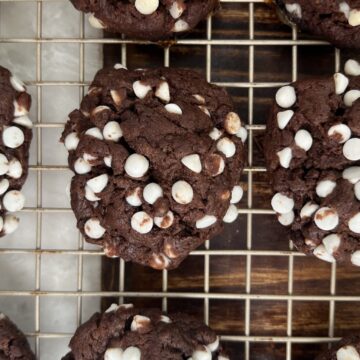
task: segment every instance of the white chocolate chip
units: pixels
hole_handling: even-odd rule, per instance
[[[174,215],[172,211],[168,211],[164,217],[156,217],[154,218],[154,222],[159,228],[166,229],[172,226],[172,225],[174,221]]]
[[[345,64],[345,72],[347,75],[354,76],[360,76],[360,64],[358,61],[350,59]]]
[[[65,147],[68,151],[75,150],[76,150],[77,146],[78,146],[79,142],[80,141],[78,136],[77,133],[73,132],[69,134],[68,134],[65,139],[64,143]]]
[[[162,322],[167,323],[169,323],[167,324],[172,323],[172,321],[168,316],[162,315],[161,314],[160,321]]]
[[[241,127],[237,133],[235,135],[239,138],[240,138],[243,143],[245,143],[247,139],[248,135],[248,132],[245,127]]]
[[[148,326],[151,322],[150,318],[140,315],[135,315],[131,324],[131,331],[137,331],[141,329],[146,326]]]
[[[224,217],[223,216],[223,221],[226,223],[231,223],[235,221],[237,219],[238,215],[238,210],[236,206],[232,204],[231,204],[228,209]]]
[[[358,198],[356,199],[360,201],[360,180],[359,182],[355,184],[354,189],[355,197]]]
[[[219,139],[222,135],[224,133],[220,130],[216,128],[212,128],[214,129],[209,133],[210,138],[215,141]]]
[[[159,0],[135,0],[135,7],[138,11],[140,13],[144,15],[149,15],[153,13],[158,9],[159,5]]]
[[[84,226],[84,229],[87,236],[92,239],[100,239],[104,234],[106,230],[105,228],[101,226],[99,219],[95,218],[91,218],[87,220]]]
[[[10,185],[9,181],[7,180],[9,179],[2,179],[0,182],[0,195],[4,194],[8,189]]]
[[[181,19],[180,19],[176,21],[172,30],[174,32],[181,32],[185,31],[189,29],[189,24],[185,21]]]
[[[14,158],[10,160],[8,169],[7,174],[9,177],[17,179],[21,177],[23,172],[22,166],[19,160],[18,160]]]
[[[211,117],[211,115],[207,107],[200,105],[197,107],[208,116]]]
[[[123,95],[117,90],[111,90],[110,93],[112,99],[115,105],[115,106],[120,107],[122,105],[123,99]]]
[[[224,123],[224,127],[226,131],[230,134],[236,134],[240,129],[241,125],[241,121],[239,115],[234,112],[229,112],[226,116]]]
[[[16,126],[11,126],[9,127],[8,127],[3,130],[2,137],[4,145],[8,147],[13,149],[17,148],[23,144],[25,139],[23,131],[18,127]]]
[[[127,67],[120,63],[116,63],[114,66],[114,69],[117,70],[123,69],[127,70]]]
[[[141,358],[141,352],[139,348],[132,346],[131,346],[124,351],[123,356],[121,360],[140,360]]]
[[[180,107],[176,104],[172,103],[165,105],[165,110],[170,113],[180,115],[182,115],[182,111]]]
[[[156,183],[148,183],[150,184],[146,185],[143,191],[143,197],[146,202],[150,204],[154,204],[157,200],[163,196],[163,191],[161,187],[161,186]]]
[[[324,245],[327,252],[331,255],[332,255],[336,252],[337,252],[341,244],[341,237],[337,234],[331,234],[323,238],[322,242]]]
[[[338,225],[339,221],[339,217],[336,211],[335,210],[328,207],[323,207],[318,210],[317,211],[314,218],[315,223],[320,230],[329,231],[335,229]]]
[[[343,149],[343,154],[347,160],[356,161],[360,160],[360,138],[351,138],[344,144]]]
[[[28,109],[25,107],[21,105],[15,100],[13,103],[14,107],[14,117],[19,117],[24,116],[28,114]]]
[[[174,1],[169,8],[169,12],[171,16],[175,19],[178,19],[182,14],[184,10],[184,8],[180,2],[176,1]]]
[[[212,359],[212,355],[210,350],[205,346],[204,347],[204,348],[200,350],[195,350],[192,355],[192,360],[210,360]]]
[[[352,264],[356,266],[360,266],[360,250],[358,250],[354,252],[351,256],[351,260]]]
[[[4,208],[10,212],[14,212],[19,211],[24,207],[25,202],[25,198],[23,194],[19,191],[15,190],[11,190],[4,195],[3,200],[3,204]]]
[[[156,89],[155,96],[164,101],[165,102],[169,102],[170,100],[170,92],[168,83],[166,81],[162,81],[157,87]]]
[[[359,181],[360,181],[360,166],[352,166],[354,167],[350,167],[344,170],[342,174],[342,177],[350,182],[350,183],[355,184]]]
[[[106,166],[111,168],[112,160],[112,156],[110,155],[105,157],[103,158],[105,159],[103,159]]]
[[[30,118],[26,115],[22,116],[21,116],[14,119],[13,122],[14,123],[16,124],[30,129],[33,128],[33,124]]]
[[[214,342],[211,343],[206,345],[206,346],[211,352],[215,352],[219,347],[220,341],[218,336],[217,336]]]
[[[285,128],[292,118],[294,114],[294,111],[292,110],[284,110],[286,111],[281,111],[277,113],[277,119],[278,127],[282,130]]]
[[[85,132],[85,136],[86,135],[96,138],[100,140],[103,140],[103,136],[100,129],[96,127],[94,127],[89,129]]]
[[[202,166],[200,156],[197,154],[191,154],[186,156],[181,159],[182,164],[192,171],[196,173],[200,173],[202,170]]]
[[[105,353],[104,356],[104,360],[123,360],[123,350],[120,348],[108,348]]]
[[[336,182],[331,180],[323,180],[319,182],[318,181],[316,188],[316,193],[319,197],[324,198],[331,194],[335,188],[336,186]]]
[[[343,124],[338,124],[329,128],[328,132],[328,136],[332,138],[340,144],[345,142],[350,139],[351,135],[351,130],[347,125]]]
[[[307,218],[311,217],[318,209],[319,207],[320,206],[316,204],[310,201],[311,202],[307,202],[302,209],[301,208],[300,215],[301,219]]]
[[[198,94],[193,94],[195,95],[192,95],[199,103],[204,104],[206,103],[205,98],[203,96]]]
[[[142,211],[141,211],[134,214],[131,219],[131,225],[132,229],[141,234],[145,234],[150,232],[152,230],[153,226],[153,220],[146,212]]]
[[[278,220],[280,224],[284,226],[288,226],[292,224],[294,222],[295,216],[294,212],[293,211],[289,211],[291,212],[283,214],[278,214]]]
[[[335,73],[334,75],[335,89],[335,93],[338,95],[343,94],[348,86],[349,84],[349,79],[341,73]]]
[[[99,193],[103,191],[107,185],[108,184],[109,176],[106,174],[102,174],[87,181],[87,184],[91,189],[95,193]]]
[[[101,199],[95,195],[94,191],[88,186],[86,184],[85,189],[85,197],[88,201],[93,202],[100,201]]]
[[[349,18],[350,10],[350,6],[344,1],[339,4],[339,11],[343,13],[347,20]]]
[[[334,257],[326,251],[325,245],[321,244],[314,249],[313,254],[318,258],[324,261],[332,263],[336,261]]]
[[[302,129],[298,131],[297,132],[294,139],[297,146],[301,148],[305,151],[308,151],[311,147],[313,143],[313,139],[311,135],[307,130]]]
[[[357,101],[360,97],[360,90],[351,90],[347,92],[346,93],[344,96],[344,104],[349,107],[351,107],[355,101]]]
[[[158,254],[154,253],[152,255],[151,263],[150,261],[150,266],[156,269],[160,270],[167,269],[170,264],[170,259],[163,254],[162,253]]]
[[[19,79],[15,76],[13,74],[10,78],[10,82],[12,86],[16,91],[21,92],[25,92],[26,90],[24,83]]]
[[[98,29],[105,29],[106,27],[102,21],[97,18],[96,18],[94,14],[90,14],[89,18],[88,19],[89,22],[92,27]]]
[[[349,345],[346,345],[339,349],[336,354],[337,360],[360,360],[360,355],[357,350],[353,346]]]
[[[123,133],[119,123],[116,121],[110,121],[104,126],[103,131],[103,135],[105,139],[111,141],[118,142],[119,140],[123,135]]]
[[[300,4],[296,3],[292,3],[294,4],[285,4],[285,5],[287,12],[296,17],[299,19],[303,18],[302,17],[302,10]]]
[[[233,187],[231,194],[231,198],[230,202],[231,204],[235,204],[239,202],[240,202],[243,196],[243,190],[241,186],[237,185]]]
[[[77,174],[85,174],[90,172],[91,170],[91,166],[87,161],[82,158],[79,158],[75,161],[74,165],[74,169]]]
[[[174,200],[178,203],[183,205],[191,203],[193,199],[193,190],[190,184],[185,181],[181,180],[173,184],[172,189],[172,196]]]
[[[276,193],[273,197],[271,201],[272,209],[273,207],[274,211],[280,214],[284,214],[288,213],[293,210],[294,206],[294,200],[291,198],[285,195],[280,193]]]
[[[124,166],[125,170],[125,171],[130,177],[135,178],[140,178],[144,176],[147,172],[149,168],[149,163],[148,159],[144,156],[140,154],[134,154],[130,155],[127,159]]]
[[[83,155],[83,159],[91,164],[92,161],[97,160],[97,157],[87,153],[84,153]]]
[[[217,218],[215,216],[211,215],[206,215],[196,221],[196,228],[198,229],[202,229],[207,228],[211,226],[217,222]]]
[[[218,150],[224,154],[226,158],[229,158],[235,155],[236,151],[236,147],[233,141],[226,137],[224,137],[217,142],[216,146]]]
[[[277,152],[277,155],[279,159],[280,165],[285,168],[289,168],[292,158],[292,152],[291,148],[287,147],[281,150],[282,151]]]
[[[92,112],[92,115],[95,115],[104,111],[111,110],[110,107],[102,105],[99,105],[101,106],[97,106]]]
[[[284,86],[279,89],[276,94],[276,102],[280,107],[285,108],[289,108],[295,104],[296,100],[296,94],[295,89],[291,86]]]
[[[357,213],[357,214],[352,217],[349,221],[348,225],[350,230],[355,233],[360,234],[360,212]]]
[[[348,21],[350,25],[355,27],[360,25],[360,10],[356,9],[352,9],[349,14],[349,18]]]
[[[140,195],[141,195],[141,189],[140,187],[136,187],[127,197],[126,195],[126,200],[129,205],[136,207],[140,206],[142,203]]]
[[[10,234],[14,232],[18,227],[19,223],[19,219],[12,215],[6,215],[3,223],[3,230],[5,234]]]
[[[133,90],[136,96],[141,99],[144,99],[146,96],[152,89],[150,85],[143,84],[141,81],[135,81],[133,84]]]
[[[9,170],[9,162],[5,155],[1,153],[0,154],[0,175],[2,175],[6,174]]]

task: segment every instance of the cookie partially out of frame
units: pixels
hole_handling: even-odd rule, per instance
[[[290,21],[297,24],[299,28],[310,33],[321,36],[336,46],[342,48],[353,48],[360,49],[360,0],[332,0],[320,1],[298,0],[275,0],[283,13],[288,17]]]
[[[197,26],[200,21],[206,19],[208,15],[217,9],[219,5],[219,0],[121,0],[117,1],[107,0],[100,1],[86,0],[71,0],[76,9],[90,14],[89,22],[94,27],[117,33],[123,33],[131,37],[150,40],[161,40],[189,31]]]
[[[20,191],[27,177],[28,172],[29,150],[30,144],[32,137],[32,123],[28,116],[28,114],[31,104],[31,97],[26,91],[24,84],[14,76],[6,69],[0,66],[0,198],[1,202],[0,213],[0,236],[12,233],[18,226],[18,220],[12,213],[22,209],[25,202],[25,197]]]
[[[353,335],[355,336],[348,337],[343,339],[330,350],[317,357],[316,360],[360,360],[360,335]]]
[[[354,60],[349,60],[345,66],[345,75],[338,73],[328,78],[302,81],[280,88],[276,94],[276,99],[269,117],[264,147],[270,178],[275,195],[272,199],[272,207],[278,214],[279,222],[291,229],[291,239],[299,250],[307,254],[312,254],[325,261],[351,262],[354,266],[360,266],[360,64]]]
[[[196,319],[183,313],[164,315],[158,309],[136,309],[130,304],[117,306],[113,304],[104,314],[96,313],[85,323],[79,327],[70,342],[71,352],[62,360],[157,360],[161,359],[168,360],[181,360],[185,359],[200,360],[230,360],[223,352],[220,342],[214,331]]]
[[[62,140],[69,151],[69,166],[75,173],[71,186],[71,204],[77,218],[78,227],[85,236],[87,241],[104,246],[105,254],[111,257],[116,256],[158,269],[175,268],[185,259],[190,252],[222,230],[224,222],[232,222],[236,220],[238,212],[235,204],[241,200],[242,192],[239,182],[245,159],[244,141],[247,133],[233,107],[231,99],[225,90],[210,84],[195,72],[187,70],[165,68],[153,70],[130,71],[117,66],[100,70],[81,104],[81,108],[72,112],[63,132]]]
[[[0,314],[0,360],[35,360],[35,356],[32,351],[26,338],[23,334],[10,319],[3,314]]]

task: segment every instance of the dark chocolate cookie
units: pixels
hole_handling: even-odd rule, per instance
[[[221,231],[225,222],[234,222],[238,213],[235,204],[241,200],[242,192],[239,181],[245,158],[244,142],[247,134],[237,114],[233,112],[232,102],[225,90],[208,83],[196,73],[188,70],[163,68],[155,70],[129,71],[117,65],[99,71],[81,105],[80,110],[73,111],[63,133],[62,140],[69,151],[69,166],[75,173],[71,187],[71,204],[77,218],[79,228],[90,242],[103,246],[107,255],[111,257],[117,256],[159,269],[174,268],[195,248]]]
[[[88,0],[71,0],[74,5],[78,10],[90,13],[89,22],[94,27],[117,33],[123,33],[129,36],[142,39],[153,40],[160,40],[168,38],[174,35],[186,32],[196,27],[198,23],[219,7],[219,0],[121,0],[117,1],[109,0],[98,1]]]
[[[316,360],[360,360],[360,335],[353,335],[355,336],[348,337],[343,339],[330,350],[317,357]]]
[[[291,238],[298,249],[308,254],[313,254],[319,258],[328,261],[352,262],[355,266],[360,266],[360,63],[350,59],[345,66],[345,75],[338,73],[329,78],[301,81],[279,89],[269,119],[264,147],[269,173],[273,188],[276,193],[272,199],[272,207],[278,214],[278,219],[282,224],[291,228]]]
[[[275,0],[283,13],[289,18],[291,22],[295,23],[303,30],[323,37],[338,47],[343,48],[360,48],[360,0],[328,0],[324,1],[294,0]]]
[[[26,338],[22,332],[17,328],[15,324],[10,321],[4,314],[0,314],[0,360],[35,360],[35,357],[31,350]]]
[[[130,304],[117,306],[113,304],[104,314],[96,313],[85,323],[79,327],[70,342],[71,351],[63,360],[154,360],[181,360],[185,359],[200,360],[225,360],[229,359],[223,352],[220,342],[214,331],[196,319],[183,313],[179,313],[166,316],[161,311],[154,309],[136,309]]]
[[[0,197],[1,201],[0,214],[0,236],[11,233],[18,227],[19,220],[14,216],[7,213],[12,213],[22,209],[25,202],[25,197],[20,191],[26,179],[28,172],[29,149],[32,136],[32,123],[28,116],[28,114],[31,104],[31,98],[22,82],[12,75],[7,69],[0,67],[0,175]]]

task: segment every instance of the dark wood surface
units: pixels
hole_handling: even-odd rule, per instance
[[[293,337],[327,337],[329,333],[329,301],[312,301],[311,297],[317,295],[326,296],[330,295],[331,266],[312,258],[294,257],[293,294],[309,296],[307,301],[294,301],[292,327]],[[252,256],[251,281],[251,294],[288,295],[288,272],[289,260],[287,256]],[[288,45],[280,46],[254,46],[254,82],[288,82],[292,80],[292,47]],[[222,46],[212,46],[211,80],[215,82],[249,82],[249,46]],[[246,256],[211,256],[210,261],[210,293],[227,293],[246,294]],[[250,336],[287,336],[287,300],[257,300],[250,301]],[[212,18],[212,39],[249,39],[249,4],[241,3],[222,4],[222,11]],[[245,300],[209,300],[210,325],[222,335],[245,335]],[[328,45],[298,46],[298,79],[333,74],[335,67],[334,48]],[[289,250],[286,232],[272,215],[253,215],[252,220],[252,250]],[[204,256],[191,256],[178,269],[168,273],[168,290],[178,292],[204,292]],[[264,4],[254,4],[254,39],[268,40],[273,39],[284,40],[291,39],[291,29],[279,21],[274,9]],[[162,291],[162,273],[133,264],[126,264],[125,291]],[[170,65],[176,67],[189,67],[197,70],[205,75],[206,63],[206,45],[187,46],[173,44],[170,49]],[[224,233],[211,241],[211,249],[222,250],[247,250],[247,215],[241,215],[237,222],[227,227]],[[360,319],[359,302],[335,302],[335,336],[339,337],[360,330]],[[129,68],[163,66],[163,48],[158,45],[127,45],[127,64]],[[339,266],[337,270],[336,294],[345,296],[360,295],[360,270],[352,267]],[[250,343],[250,359],[255,360],[285,359],[286,343]],[[265,124],[268,110],[275,92],[275,88],[255,88],[254,93],[254,109],[253,124]],[[253,208],[269,209],[271,194],[266,173],[255,173],[253,177]],[[168,299],[168,311],[186,311],[203,319],[204,303],[202,299]],[[103,259],[103,290],[119,290],[119,260]],[[306,343],[292,345],[292,360],[311,359],[327,345]],[[244,121],[248,123],[248,88],[228,88],[234,100],[236,108]],[[264,166],[262,151],[262,131],[254,131],[254,166]],[[121,61],[121,46],[107,45],[104,50],[104,65]],[[244,344],[240,342],[226,342],[231,359],[244,359]],[[126,299],[140,306],[161,306],[161,299]],[[186,37],[193,39],[206,39],[206,27],[203,23],[199,29]],[[341,63],[351,56],[360,59],[360,55],[347,51],[341,51]],[[247,191],[239,207],[247,209]],[[244,174],[242,180],[243,187],[247,190],[248,175]],[[103,309],[116,299],[103,299]],[[309,35],[299,34],[299,39],[312,39]]]

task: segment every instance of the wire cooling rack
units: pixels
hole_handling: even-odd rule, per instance
[[[277,37],[273,33],[256,36],[257,14],[266,14],[265,0],[221,0],[222,6],[240,10],[247,28],[245,33],[229,32],[221,37],[214,36],[214,20],[210,15],[202,32],[183,38],[167,47],[157,47],[157,53],[161,52],[163,66],[172,66],[172,51],[177,48],[203,49],[204,57],[201,67],[208,80],[225,87],[239,99],[242,115],[248,126],[248,162],[243,181],[246,197],[241,204],[239,221],[232,227],[228,237],[242,243],[240,247],[214,242],[207,242],[204,247],[191,254],[189,261],[201,259],[199,276],[195,280],[197,287],[176,288],[169,272],[163,270],[160,281],[160,287],[157,291],[127,285],[127,265],[120,259],[118,291],[104,291],[84,287],[84,274],[93,270],[85,265],[86,259],[94,257],[100,259],[102,252],[86,245],[74,226],[72,232],[77,234],[76,246],[52,249],[45,245],[49,239],[45,239],[43,227],[48,215],[72,214],[70,207],[53,206],[43,198],[43,191],[50,183],[44,180],[48,174],[58,174],[68,171],[67,167],[44,160],[44,138],[52,131],[60,132],[64,122],[44,122],[43,99],[53,86],[77,89],[81,99],[90,80],[85,77],[86,47],[90,45],[119,46],[119,59],[125,66],[134,67],[128,56],[128,47],[137,44],[144,50],[151,44],[112,37],[88,36],[86,32],[86,16],[79,14],[79,35],[68,38],[43,36],[44,8],[52,3],[65,6],[66,0],[0,0],[0,12],[16,3],[34,5],[34,13],[28,13],[36,18],[35,36],[17,37],[0,34],[0,48],[10,44],[22,47],[31,44],[34,48],[34,78],[26,82],[33,95],[36,111],[35,118],[34,161],[30,168],[30,174],[35,180],[32,190],[35,205],[23,209],[24,214],[31,213],[35,240],[32,245],[20,247],[9,246],[0,249],[0,256],[12,256],[28,255],[34,258],[33,286],[15,290],[10,282],[0,288],[0,299],[31,298],[34,321],[26,333],[31,340],[38,358],[51,359],[51,355],[43,355],[42,347],[53,345],[62,355],[67,351],[64,347],[76,326],[86,319],[83,308],[87,298],[117,297],[121,301],[135,300],[141,298],[160,299],[164,311],[171,309],[170,302],[175,299],[198,304],[206,323],[218,329],[233,359],[310,359],[318,348],[310,352],[312,345],[337,340],[339,336],[351,330],[359,330],[356,312],[349,310],[359,306],[360,293],[354,288],[359,285],[355,271],[347,269],[339,271],[336,264],[330,265],[307,259],[301,254],[292,251],[292,245],[281,239],[285,247],[256,245],[260,235],[254,229],[276,222],[266,200],[263,208],[257,198],[262,176],[266,176],[266,167],[255,162],[257,136],[265,130],[265,121],[255,118],[256,107],[265,106],[257,98],[265,99],[268,104],[276,88],[298,78],[299,48],[326,49],[327,57],[333,50],[326,42],[309,38],[299,39],[295,27],[287,31],[289,36]],[[43,79],[43,49],[48,44],[74,44],[78,57],[78,80],[64,78],[54,81]],[[71,331],[60,331],[61,325],[47,332],[44,322],[43,304],[49,298],[71,299],[75,301],[76,321]],[[69,290],[67,286],[44,291],[42,284],[45,256],[47,260],[46,271],[61,258],[70,256],[76,266],[75,288]],[[257,71],[265,73],[267,69],[261,69],[262,61],[257,54],[267,48],[289,51],[289,77],[286,81],[258,80]],[[235,82],[232,77],[213,76],[213,54],[219,46],[223,49],[245,49],[241,58],[245,69]],[[228,286],[211,282],[221,270],[214,267],[220,259],[231,259],[231,263],[220,276]],[[339,49],[333,53],[333,71],[340,71],[342,58]],[[272,314],[273,304],[281,304],[282,313]],[[338,291],[337,284],[341,285],[348,280],[352,285]],[[265,199],[269,200],[270,192],[265,180]],[[275,237],[283,237],[284,233],[276,226]],[[226,312],[212,305],[220,301]],[[274,239],[268,227],[263,233]],[[88,313],[98,310],[98,302]],[[300,317],[304,321],[303,326],[298,326]],[[239,266],[240,272],[233,271],[233,267]],[[230,316],[239,316],[235,319],[225,319]],[[16,233],[12,241],[16,244]],[[335,331],[338,324],[341,331]],[[51,345],[45,345],[48,339]],[[338,314],[339,308],[344,310]]]

